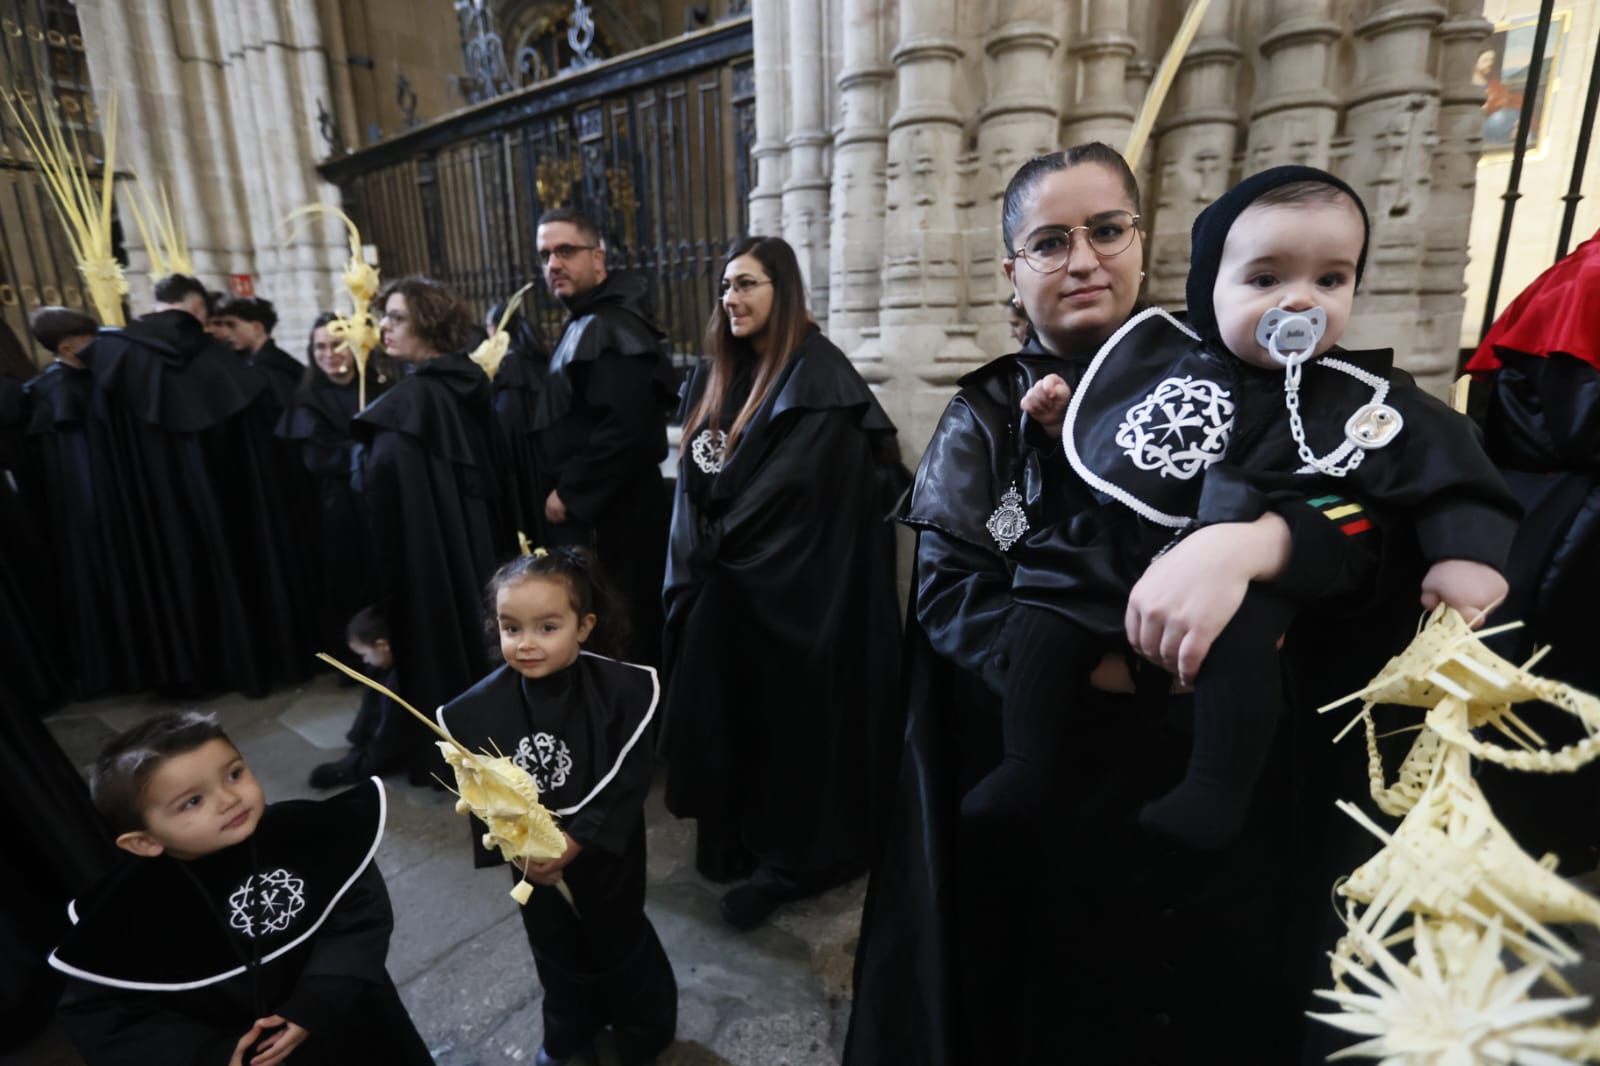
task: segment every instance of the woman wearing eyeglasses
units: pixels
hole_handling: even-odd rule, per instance
[[[401,695],[420,708],[438,707],[482,677],[487,668],[482,629],[482,591],[501,558],[512,554],[514,531],[497,521],[489,380],[466,353],[482,338],[473,315],[458,295],[432,278],[410,277],[390,282],[377,299],[384,352],[405,365],[408,373],[353,418],[352,432],[365,451],[360,460],[360,485],[382,601],[386,606]],[[411,775],[414,784],[428,784],[438,758],[426,730],[415,728]]]
[[[709,357],[690,381],[665,585],[667,704],[664,744],[670,766],[666,799],[673,814],[697,819],[697,867],[715,882],[749,879],[725,894],[721,911],[736,928],[754,928],[782,903],[814,894],[864,873],[877,802],[891,778],[901,739],[895,717],[899,627],[894,574],[894,531],[888,517],[909,476],[899,462],[894,427],[854,367],[811,321],[795,252],[780,238],[751,237],[732,248],[706,334]]]
[[[1237,1062],[1292,1061],[1311,962],[1307,917],[1287,911],[1299,844],[1289,783],[1270,769],[1255,790],[1250,822],[1242,837],[1222,853],[1185,852],[1139,830],[1138,810],[1182,777],[1189,749],[1187,700],[1171,698],[1159,671],[1137,698],[1067,691],[1026,693],[1035,705],[1072,715],[1064,750],[1037,753],[1048,772],[974,792],[1002,762],[1001,702],[1018,664],[1066,654],[1043,632],[1018,623],[1017,575],[1048,583],[1052,551],[1075,550],[1091,560],[1130,550],[1128,524],[1102,521],[1088,487],[1071,472],[1060,444],[1023,412],[1061,403],[1100,348],[1137,310],[1144,251],[1137,181],[1117,151],[1095,142],[1027,162],[1006,188],[1002,220],[1006,275],[1032,323],[1027,345],[963,378],[924,455],[903,520],[918,531],[914,596],[907,632],[908,727],[897,802],[869,890],[858,954],[846,1066],[892,1061],[916,1066],[1078,1062],[1193,1062],[1197,1045]],[[1119,574],[1079,565],[1054,592],[1117,634],[1134,613],[1161,667],[1176,673],[1176,650],[1217,636],[1246,585],[1280,574],[1296,549],[1284,519],[1273,513],[1257,522],[1207,527],[1171,547],[1156,579],[1128,588]],[[1131,662],[1117,653],[1081,663],[1098,689],[1132,690]],[[1298,741],[1286,727],[1279,750]]]

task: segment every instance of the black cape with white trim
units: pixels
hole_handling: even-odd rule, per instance
[[[1371,450],[1347,477],[1333,477],[1306,469],[1290,429],[1281,370],[1256,368],[1228,354],[1219,354],[1161,309],[1152,308],[1131,319],[1103,347],[1074,390],[1063,429],[1063,448],[1074,469],[1102,499],[1115,500],[1147,520],[1169,528],[1253,520],[1269,509],[1275,494],[1337,491],[1370,507],[1403,512],[1415,525],[1425,561],[1462,557],[1502,568],[1520,510],[1482,447],[1475,425],[1417,387],[1408,374],[1392,366],[1392,350],[1332,351],[1304,365],[1299,398],[1307,445],[1316,456],[1326,457],[1346,443],[1346,422],[1383,390],[1382,401],[1400,413],[1404,426],[1387,445]]]
[[[371,864],[384,830],[386,801],[381,782],[376,779],[323,801],[293,800],[269,805],[251,839],[186,864],[166,857],[135,861],[69,906],[75,925],[48,961],[59,971],[94,984],[137,991],[178,992],[211,986],[246,973],[250,957],[258,954],[264,967],[310,940],[353,883]]]
[[[547,678],[527,679],[505,664],[438,711],[438,722],[469,751],[509,756],[532,775],[541,788],[540,801],[555,814],[561,827],[583,846],[622,854],[639,819],[651,778],[654,716],[661,690],[655,669],[584,652],[573,665]],[[502,857],[481,847],[482,824],[473,818],[474,861],[480,868],[504,863]]]

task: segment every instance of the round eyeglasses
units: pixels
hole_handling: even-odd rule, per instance
[[[1075,233],[1083,231],[1092,250],[1102,258],[1117,256],[1131,246],[1140,215],[1118,211],[1099,216],[1087,224],[1071,227],[1048,226],[1035,230],[1013,254],[1012,259],[1024,259],[1036,273],[1047,274],[1061,270],[1069,262]]]

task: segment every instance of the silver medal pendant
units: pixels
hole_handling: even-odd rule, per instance
[[[994,510],[986,522],[986,527],[1002,552],[1008,551],[1029,530],[1029,524],[1022,505],[1022,499],[1014,481],[1001,498],[999,507]]]

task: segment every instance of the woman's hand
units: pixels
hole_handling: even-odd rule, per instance
[[[552,886],[561,880],[564,867],[572,862],[583,850],[581,845],[568,834],[563,833],[566,843],[566,849],[561,857],[541,863],[536,863],[525,860],[514,860],[514,863],[529,881],[542,886]]]
[[[1277,577],[1287,564],[1290,547],[1289,527],[1278,514],[1270,512],[1250,523],[1221,523],[1195,531],[1150,565],[1131,592],[1125,619],[1127,640],[1138,654],[1173,674],[1182,686],[1191,686],[1213,642],[1235,614],[1251,582]]]
[[[1445,559],[1432,565],[1423,579],[1421,587],[1421,603],[1429,611],[1442,602],[1458,611],[1472,628],[1478,628],[1487,617],[1505,598],[1510,587],[1500,572],[1482,563],[1461,559]]]
[[[1050,373],[1034,384],[1023,397],[1020,404],[1022,411],[1039,424],[1046,434],[1053,438],[1059,438],[1062,432],[1065,415],[1071,396],[1071,389],[1059,375]]]

